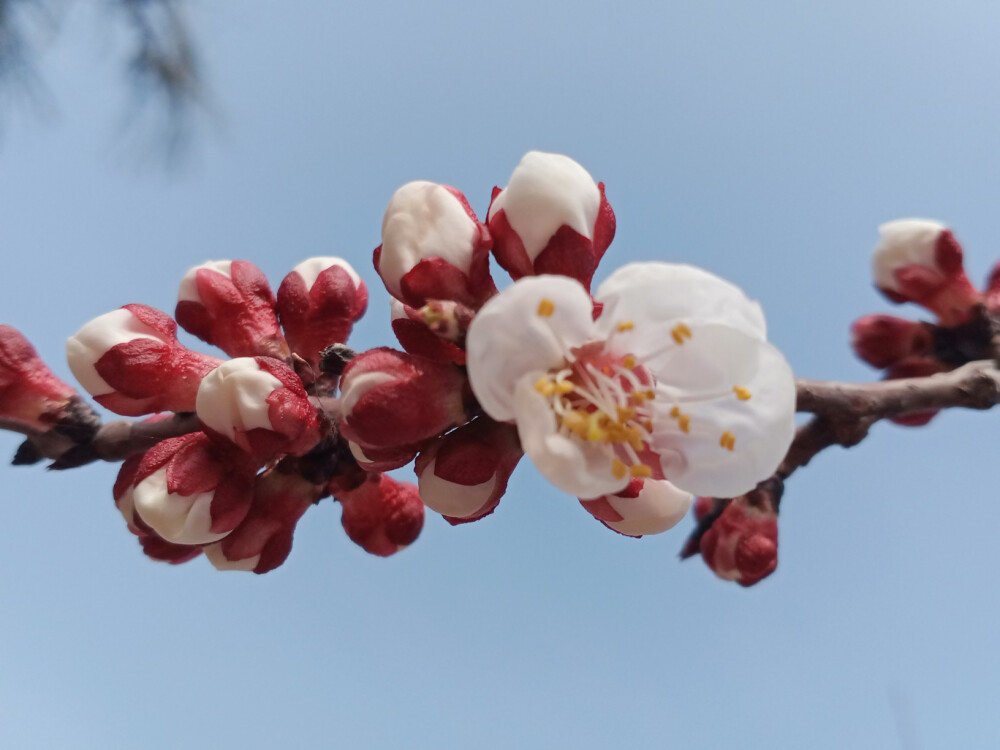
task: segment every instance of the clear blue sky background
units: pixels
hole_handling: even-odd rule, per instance
[[[847,326],[862,313],[889,309],[871,287],[867,261],[880,221],[917,214],[950,222],[966,246],[971,277],[981,281],[1000,245],[999,8],[995,2],[589,2],[271,2],[197,2],[195,21],[219,117],[202,130],[188,166],[175,174],[135,168],[135,145],[117,131],[125,97],[116,58],[121,37],[77,4],[44,60],[55,110],[46,120],[6,112],[0,155],[0,320],[22,329],[64,377],[63,340],[88,319],[129,301],[170,309],[184,270],[206,259],[243,258],[257,262],[275,283],[305,256],[339,253],[354,263],[373,289],[371,311],[351,342],[362,348],[389,342],[387,300],[369,264],[384,207],[396,186],[421,177],[463,189],[480,213],[525,151],[536,148],[570,154],[606,183],[620,229],[598,278],[629,259],[667,259],[695,263],[733,280],[764,304],[775,340],[801,376],[861,380],[874,376],[847,350]],[[675,560],[691,522],[666,535],[635,541],[612,534],[522,464],[496,515],[456,529],[431,516],[419,543],[389,561],[370,557],[343,536],[337,507],[328,501],[305,516],[287,565],[265,577],[217,573],[202,559],[176,569],[146,561],[112,505],[110,464],[59,474],[0,467],[0,746],[14,748],[296,748],[329,747],[917,749],[1000,747],[1000,597],[996,580],[998,414],[953,412],[920,431],[880,425],[859,449],[827,451],[790,482],[781,518],[781,561],[776,575],[749,591],[717,580],[699,560]],[[17,439],[0,433],[0,453],[12,455]]]

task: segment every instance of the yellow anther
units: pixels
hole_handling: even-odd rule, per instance
[[[607,436],[606,432],[599,423],[599,420],[596,413],[590,415],[589,424],[587,428],[586,439],[595,442],[604,440]]]
[[[628,471],[626,466],[619,458],[614,458],[612,464],[612,476],[616,479],[623,479]]]
[[[720,439],[720,446],[728,450],[733,451],[735,444],[735,437],[730,431],[725,431],[722,435]]]
[[[548,378],[543,376],[535,383],[534,387],[536,391],[547,397],[552,396],[556,391],[556,384]]]
[[[629,472],[632,477],[650,478],[652,475],[652,469],[648,465],[642,464],[637,464],[629,467]]]
[[[678,418],[681,414],[679,406],[674,406],[669,413],[672,418]]]
[[[588,416],[584,413],[573,409],[562,416],[562,424],[568,428],[572,432],[582,438],[586,437],[589,421]]]
[[[630,354],[625,356],[622,363],[624,367],[631,370],[636,366],[637,360],[635,356]]]
[[[648,432],[652,432],[653,428],[653,424],[652,421],[647,419],[642,423],[642,427]]]
[[[654,389],[649,389],[643,392],[645,400],[651,400],[655,399],[656,394]]]
[[[678,425],[680,429],[683,433],[689,433],[690,429],[690,415],[685,414],[681,414],[678,418]]]
[[[617,331],[622,332],[628,331],[634,329],[634,321],[623,321],[617,324]]]
[[[679,345],[684,343],[684,338],[692,338],[692,333],[688,326],[682,323],[675,326],[671,331],[671,335],[674,341]]]
[[[571,382],[565,381],[559,381],[554,383],[555,393],[559,395],[565,395],[574,391],[574,386]]]
[[[537,315],[541,317],[549,317],[555,312],[555,305],[553,301],[548,299],[543,298],[539,303],[537,310]]]
[[[618,406],[617,409],[617,421],[620,423],[624,423],[630,421],[635,417],[636,412],[635,408]]]
[[[627,433],[627,438],[629,443],[634,450],[639,451],[644,448],[641,431],[637,428],[628,428]]]
[[[738,386],[734,386],[733,390],[739,400],[744,400],[742,401],[750,400],[752,394],[749,390],[743,387]]]

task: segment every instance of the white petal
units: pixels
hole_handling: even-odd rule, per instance
[[[518,431],[523,449],[542,475],[555,486],[573,496],[586,499],[621,491],[629,483],[629,478],[615,479],[611,472],[613,457],[608,445],[582,441],[577,438],[559,434],[556,419],[547,399],[534,389],[535,376],[529,375],[517,384],[514,404]]]
[[[440,257],[468,274],[471,265],[473,249],[478,229],[459,199],[442,185],[424,181],[415,181],[402,186],[392,197],[384,215],[382,227],[382,247],[379,272],[391,295],[401,297],[400,279],[421,260],[430,257]]]
[[[227,559],[224,554],[221,547],[221,543],[215,543],[204,547],[203,551],[210,562],[217,570],[224,571],[244,571],[251,572],[256,566],[261,558],[259,554],[245,559],[233,561]]]
[[[74,376],[89,394],[96,396],[111,393],[115,390],[97,373],[94,365],[107,351],[115,346],[137,339],[148,339],[163,341],[162,336],[156,331],[140,322],[129,309],[121,308],[100,316],[88,322],[75,334],[67,340],[67,362]]]
[[[658,379],[652,446],[659,454],[665,476],[680,488],[696,495],[716,497],[733,497],[749,491],[760,481],[771,475],[783,459],[794,436],[795,383],[792,371],[779,351],[769,344],[725,326],[704,326],[692,329],[694,335],[682,345],[672,348],[655,374]],[[673,405],[689,417],[688,432],[681,431],[679,419],[669,416]],[[735,438],[733,451],[721,444],[725,432]],[[737,386],[751,396],[747,401],[738,397]]]
[[[608,333],[619,323],[629,321],[634,323],[634,329],[616,336],[616,341],[622,348],[640,357],[659,348],[670,339],[672,327],[678,323],[691,325],[691,321],[726,324],[762,340],[766,338],[766,324],[760,305],[748,298],[740,288],[704,270],[688,265],[657,262],[630,263],[617,270],[599,286],[594,298],[605,306],[596,325]]]
[[[361,281],[360,277],[353,268],[346,260],[336,257],[314,257],[301,262],[293,268],[292,272],[297,273],[303,278],[307,291],[311,289],[319,275],[326,270],[334,266],[342,268],[349,276],[356,287],[360,285]]]
[[[592,300],[581,284],[567,277],[544,275],[522,279],[489,300],[475,316],[469,328],[466,341],[468,373],[473,391],[485,411],[496,420],[507,421],[514,419],[514,391],[517,381],[528,372],[544,371],[561,366],[569,349],[594,339],[596,335],[592,320]],[[539,315],[539,306],[545,299],[555,305],[552,314],[544,317]]]
[[[661,533],[673,527],[682,520],[690,508],[694,497],[689,493],[679,489],[668,481],[646,479],[637,497],[633,498],[623,498],[612,494],[606,498],[613,509],[623,517],[622,521],[608,522],[609,526],[620,533],[632,536],[640,536]]]
[[[872,261],[874,278],[877,286],[885,289],[898,290],[898,284],[893,271],[908,265],[918,265],[936,269],[936,242],[941,233],[947,229],[946,225],[936,221],[921,219],[902,219],[885,223],[879,227],[880,240],[873,252]]]
[[[503,208],[511,228],[518,234],[530,259],[534,261],[560,226],[567,225],[586,238],[591,239],[600,205],[600,190],[591,176],[580,164],[563,155],[533,151],[526,154],[514,171],[506,187],[493,201],[490,211],[491,217]]]
[[[166,468],[157,471],[136,485],[133,495],[135,508],[141,518],[163,539],[179,544],[207,544],[225,537],[229,532],[211,533],[211,503],[215,492],[200,493],[190,496],[168,493],[167,488]]]
[[[418,477],[418,486],[420,498],[426,506],[440,514],[456,518],[463,518],[473,515],[486,504],[494,490],[496,482],[496,475],[482,483],[470,486],[459,484],[442,479],[433,472],[437,460],[432,460]]]
[[[185,301],[202,302],[197,289],[196,275],[199,270],[205,269],[219,273],[231,279],[231,260],[221,260],[219,261],[208,261],[187,271],[180,284],[178,292],[178,301]]]
[[[256,428],[273,429],[269,418],[269,406],[266,400],[273,391],[283,387],[281,381],[269,373],[262,371],[252,357],[243,357],[227,361],[206,375],[199,386],[196,401],[196,411],[200,420],[208,427],[234,440],[236,431],[246,431]]]

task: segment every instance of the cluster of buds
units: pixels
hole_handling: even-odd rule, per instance
[[[866,315],[855,321],[851,330],[851,345],[858,357],[875,368],[884,370],[886,379],[920,377],[948,371],[974,360],[996,357],[992,343],[1000,324],[1000,263],[990,273],[985,291],[976,290],[964,271],[962,248],[950,230],[940,222],[918,219],[890,221],[879,228],[881,237],[873,253],[873,274],[877,288],[893,303],[915,302],[936,315],[935,322],[917,321],[881,314]],[[936,415],[934,410],[894,416],[893,421],[904,426],[924,426]]]
[[[260,269],[246,261],[212,261],[190,270],[181,281],[175,318],[145,305],[131,304],[87,322],[67,343],[68,364],[79,382],[103,407],[126,416],[152,415],[146,423],[194,412],[199,430],[163,440],[124,461],[114,488],[115,503],[148,556],[172,563],[185,562],[203,553],[216,568],[264,573],[282,564],[290,552],[295,525],[309,506],[336,491],[354,499],[357,485],[375,488],[364,494],[368,519],[396,516],[397,484],[375,472],[371,477],[357,467],[345,445],[339,450],[334,414],[337,377],[324,371],[322,350],[344,342],[367,306],[367,287],[349,264],[338,258],[313,258],[302,263],[284,278],[276,297]],[[177,339],[177,325],[232,357],[226,360],[188,349]],[[423,505],[407,505],[410,522],[409,544],[419,532]],[[49,380],[37,377],[62,404],[73,394],[54,389]],[[386,555],[385,547],[359,540],[359,544],[375,554]],[[344,504],[345,521],[361,501]]]

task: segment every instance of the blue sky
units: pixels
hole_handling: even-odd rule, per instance
[[[88,319],[127,302],[144,302],[170,311],[183,271],[209,258],[249,258],[277,282],[296,262],[313,255],[341,254],[363,274],[373,292],[370,311],[351,340],[359,348],[389,343],[387,300],[369,264],[385,204],[398,185],[422,177],[463,189],[480,213],[525,151],[535,148],[568,153],[604,181],[620,227],[597,278],[627,260],[662,259],[696,263],[739,284],[764,305],[773,339],[802,377],[862,380],[874,377],[847,349],[847,327],[862,313],[890,310],[871,287],[867,262],[879,222],[921,215],[949,222],[966,247],[970,277],[979,282],[996,258],[1000,228],[1000,100],[996,97],[1000,9],[992,2],[702,2],[292,3],[197,3],[194,15],[218,114],[201,130],[187,166],[173,174],[136,167],[136,144],[119,129],[125,96],[108,21],[76,5],[43,60],[55,110],[47,117],[7,112],[0,152],[0,214],[3,218],[0,321],[19,327],[64,377],[63,340]],[[1000,510],[996,486],[997,414],[953,412],[916,431],[881,424],[859,448],[827,451],[789,482],[781,518],[781,558],[777,574],[750,591],[719,581],[698,561],[675,560],[690,525],[639,542],[613,535],[522,463],[496,515],[458,529],[430,516],[420,542],[389,561],[370,557],[344,538],[333,502],[307,513],[286,566],[264,577],[217,573],[202,559],[174,569],[146,561],[112,505],[110,464],[49,476],[40,468],[0,470],[0,745],[19,748],[398,747],[937,748],[996,748],[1000,697],[1000,597],[992,570]],[[17,439],[0,433],[0,453],[12,455]]]

